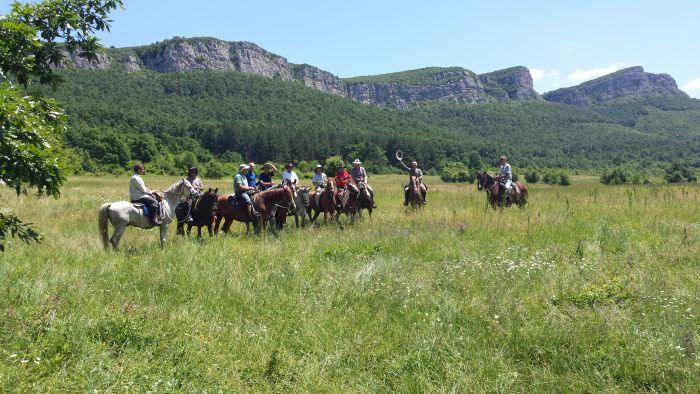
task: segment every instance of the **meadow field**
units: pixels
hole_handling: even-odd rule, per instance
[[[159,249],[157,230],[127,229],[119,252],[103,251],[98,237],[96,213],[102,203],[127,198],[128,177],[73,177],[63,186],[61,199],[14,196],[10,189],[0,190],[0,206],[8,207],[43,231],[43,243],[26,245],[15,239],[0,257],[0,392],[469,392],[700,392],[700,185],[602,186],[593,178],[573,178],[571,187],[532,185],[527,208],[492,211],[473,184],[445,184],[431,177],[427,208],[410,213],[402,206],[404,176],[371,176],[379,207],[373,217],[350,226],[333,224],[258,236],[245,236],[243,224],[235,223],[233,234],[199,241],[177,239],[172,225],[167,248]],[[149,187],[164,189],[177,178],[144,176]],[[204,181],[230,192],[231,180]]]

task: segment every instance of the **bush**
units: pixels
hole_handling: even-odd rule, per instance
[[[554,171],[550,170],[543,173],[542,182],[548,184],[552,185],[569,186],[570,184],[570,179],[568,174],[564,171]]]
[[[533,170],[531,171],[526,173],[525,176],[525,180],[529,183],[538,183],[540,180],[541,179],[539,174],[535,171]]]
[[[602,174],[600,179],[601,183],[606,184],[618,185],[622,184],[626,184],[630,180],[630,176],[628,172],[621,167],[619,167],[611,170],[604,170]]]
[[[233,166],[228,166],[216,160],[212,160],[203,165],[202,169],[204,177],[214,179],[222,179],[233,172],[229,169]]]
[[[569,176],[566,172],[562,171],[559,173],[559,177],[558,184],[561,186],[569,186],[570,184],[570,180]]]
[[[689,164],[677,161],[672,164],[666,171],[664,178],[668,183],[691,182],[696,182],[697,178]]]
[[[344,162],[341,156],[331,156],[326,159],[324,165],[324,169],[325,173],[329,176],[334,176],[337,171],[338,165],[342,162]],[[348,163],[343,163],[346,165],[346,169],[348,165]]]

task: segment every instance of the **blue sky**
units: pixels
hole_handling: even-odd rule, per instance
[[[630,1],[599,0],[577,1],[415,1],[409,0],[361,1],[243,1],[125,0],[125,9],[113,13],[112,33],[100,34],[104,45],[125,46],[143,45],[173,37],[211,36],[231,41],[250,41],[295,63],[312,64],[342,77],[378,74],[431,66],[461,66],[480,73],[522,64],[531,69],[537,91],[544,92],[571,85],[629,66],[641,65],[649,72],[670,74],[689,95],[700,98],[700,1],[683,0],[653,1],[644,0]],[[0,0],[0,13],[8,12],[10,1]]]

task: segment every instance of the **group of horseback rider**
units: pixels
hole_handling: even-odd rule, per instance
[[[259,178],[255,171],[255,162],[239,165],[239,171],[235,176],[233,182],[234,195],[237,202],[246,206],[251,217],[258,216],[250,196],[258,190],[265,190],[274,187],[273,175],[278,169],[271,163],[265,163]],[[339,208],[348,201],[348,188],[363,184],[370,195],[373,208],[377,208],[374,202],[374,189],[369,185],[367,172],[358,158],[352,162],[353,167],[348,173],[343,162],[339,162],[334,178],[338,191],[338,200]],[[134,173],[130,180],[129,194],[131,202],[143,204],[148,217],[156,225],[160,225],[159,210],[159,202],[161,198],[157,193],[147,188],[142,178],[145,172],[144,166],[139,163],[133,166]],[[512,173],[511,166],[507,162],[506,156],[501,156],[498,179],[504,187],[509,197],[516,185],[512,181]],[[323,166],[319,163],[315,168],[311,182],[316,191],[315,196],[317,205],[328,180],[327,176],[323,171]],[[410,166],[405,165],[403,161],[399,160],[404,169],[418,182],[423,198],[423,203],[426,203],[427,186],[423,181],[423,173],[416,161],[412,161]],[[294,164],[290,162],[285,166],[285,170],[282,175],[282,185],[292,186],[296,187],[300,181],[294,170]],[[196,167],[190,167],[186,179],[199,194],[204,188]],[[407,184],[404,188],[405,198],[404,205],[408,205],[409,199],[409,187]],[[191,200],[187,199],[186,204],[191,204]]]

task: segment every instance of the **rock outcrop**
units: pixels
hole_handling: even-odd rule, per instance
[[[663,93],[687,97],[685,93],[679,90],[674,79],[669,74],[654,74],[645,72],[642,67],[631,67],[581,84],[573,87],[564,88],[543,94],[545,100],[583,107],[606,102],[619,97],[636,96],[653,93]]]
[[[277,78],[283,80],[293,80],[293,74],[292,68],[285,58],[271,53],[252,43],[246,42],[234,42],[230,44],[231,52],[230,56],[232,57],[236,70],[242,72],[270,78]]]
[[[140,58],[146,67],[157,72],[177,72],[195,70],[235,70],[236,68],[230,54],[230,44],[223,41],[210,39],[194,40],[180,40],[176,39],[164,43],[160,45],[155,45],[140,54]]]
[[[540,95],[534,90],[532,77],[528,68],[522,66],[518,66],[479,75],[479,80],[482,84],[486,93],[491,96],[505,100],[537,100],[541,99]]]
[[[369,77],[362,77],[345,80],[346,84],[348,97],[360,102],[367,104],[405,108],[412,104],[426,101],[445,100],[462,103],[474,103],[488,101],[487,97],[477,75],[470,71],[462,68],[428,68],[415,70]]]
[[[64,59],[62,68],[68,67],[77,69],[90,70],[104,70],[110,68],[111,62],[107,54],[103,52],[98,52],[95,59],[91,60],[74,52],[73,53],[63,50]]]
[[[340,78],[328,72],[306,64],[293,66],[295,78],[299,79],[305,86],[324,92],[344,97],[347,97],[347,92],[346,87]]]
[[[141,65],[140,61],[137,57],[133,55],[129,55],[126,59],[123,64],[123,70],[127,73],[136,72],[141,70]]]

